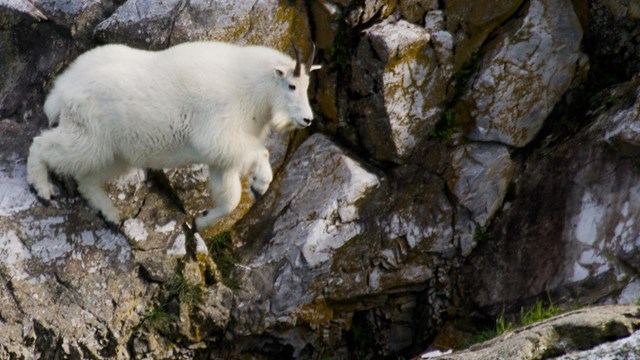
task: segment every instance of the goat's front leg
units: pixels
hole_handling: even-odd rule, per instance
[[[267,190],[273,178],[272,169],[269,162],[269,152],[265,148],[257,152],[251,167],[252,175],[250,182],[250,188],[255,198],[261,197]]]
[[[195,220],[196,229],[201,230],[212,225],[220,219],[233,211],[239,203],[241,196],[241,184],[239,171],[231,171],[221,172],[217,169],[209,167],[209,171],[210,175],[209,184],[212,199],[216,207],[203,211]]]

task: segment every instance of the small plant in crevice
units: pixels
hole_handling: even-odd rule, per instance
[[[513,322],[507,321],[503,310],[500,315],[496,318],[494,327],[479,331],[472,336],[466,343],[466,348],[474,344],[486,341],[519,327],[530,325],[555,316],[561,314],[563,310],[550,300],[547,306],[542,300],[537,299],[534,305],[526,309],[521,307],[517,323]]]
[[[452,95],[451,96],[450,105],[454,104],[461,98],[468,86],[468,84],[473,74],[474,74],[479,70],[482,58],[482,55],[478,52],[476,52],[466,61],[458,71],[454,73],[452,77],[452,81],[454,86]]]
[[[455,115],[451,109],[448,109],[442,112],[441,118],[436,124],[432,133],[433,137],[443,140],[448,140],[453,136],[455,127]]]
[[[482,57],[480,53],[474,53],[467,62],[464,63],[461,68],[452,75],[451,80],[453,88],[450,93],[449,98],[439,120],[436,124],[432,133],[432,137],[443,140],[449,140],[453,135],[457,128],[461,126],[460,119],[457,124],[454,109],[456,104],[464,94],[472,77],[479,69]]]
[[[349,40],[348,27],[342,14],[336,16],[335,21],[338,24],[336,33],[331,48],[329,49],[328,56],[329,61],[341,70],[347,67],[349,63]]]
[[[206,240],[210,256],[215,263],[222,276],[222,281],[224,285],[234,290],[239,289],[241,285],[240,280],[232,276],[235,267],[238,261],[233,252],[233,240],[230,231],[224,231]]]
[[[478,226],[477,226],[474,231],[473,236],[473,241],[477,244],[485,243],[485,242],[489,241],[493,238],[492,234],[488,231],[486,227]]]
[[[520,319],[519,326],[525,326],[550,318],[559,314],[563,311],[556,305],[553,302],[549,301],[549,305],[545,306],[541,299],[537,299],[535,304],[530,308],[526,310],[523,308],[521,308],[520,313]]]
[[[168,293],[169,298],[173,297],[177,297],[181,303],[190,304],[194,304],[203,302],[204,289],[200,285],[192,283],[182,275],[176,275],[167,283]]]
[[[173,304],[184,304],[191,305],[203,302],[204,289],[200,286],[191,282],[181,274],[177,273],[170,279],[164,283],[160,291],[159,301],[143,317],[141,322],[138,326],[143,326],[151,330],[155,330],[161,333],[166,333],[170,331],[172,325],[178,321],[177,308],[173,309]]]
[[[140,325],[157,331],[161,333],[165,333],[169,331],[171,324],[177,321],[178,317],[167,310],[167,304],[162,303],[155,306],[148,312],[144,316]]]

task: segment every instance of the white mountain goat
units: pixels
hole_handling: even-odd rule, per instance
[[[271,126],[281,130],[308,127],[314,119],[307,95],[310,72],[321,67],[313,65],[314,50],[305,65],[301,65],[295,46],[296,60],[268,47],[250,46],[243,47],[219,42],[196,42],[182,44],[157,52],[134,49],[123,45],[108,45],[96,48],[80,56],[57,79],[44,104],[44,110],[51,124],[60,126],[45,130],[33,140],[27,162],[27,180],[41,198],[47,200],[56,195],[48,176],[48,171],[75,178],[80,194],[110,222],[117,225],[120,221],[119,213],[102,187],[103,183],[124,173],[131,167],[159,169],[200,163],[208,165],[210,190],[215,206],[199,215],[195,221],[198,230],[207,227],[229,213],[238,205],[241,195],[241,175],[254,173],[249,183],[256,197],[265,193],[272,179],[272,171],[264,141]]]

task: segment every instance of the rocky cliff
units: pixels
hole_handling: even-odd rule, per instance
[[[449,333],[469,333],[500,314],[512,314],[541,299],[569,308],[597,304],[635,304],[640,298],[640,198],[640,6],[633,0],[498,0],[481,2],[420,0],[256,0],[252,1],[148,0],[0,0],[0,359],[137,358],[373,359],[415,356]],[[314,40],[324,69],[314,74],[310,95],[318,120],[310,130],[288,135],[273,133],[268,142],[276,177],[266,195],[256,202],[246,190],[239,208],[215,228],[198,235],[188,226],[193,216],[210,205],[205,189],[206,173],[200,166],[162,171],[134,171],[108,186],[110,195],[127,218],[119,232],[109,229],[74,192],[72,184],[59,178],[64,196],[45,207],[29,192],[25,178],[25,160],[31,140],[47,123],[41,106],[54,78],[79,54],[103,43],[122,43],[146,49],[159,49],[197,39],[272,46],[286,52],[291,39],[306,52]],[[602,342],[626,336],[638,328],[637,311],[623,331],[606,332]],[[572,349],[552,346],[554,357]]]

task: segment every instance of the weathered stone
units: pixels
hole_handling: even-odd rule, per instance
[[[398,8],[403,19],[415,24],[422,25],[425,20],[425,15],[428,11],[438,9],[438,0],[399,0]]]
[[[45,15],[48,20],[53,22],[58,25],[68,29],[72,37],[77,37],[81,36],[88,37],[92,36],[93,29],[102,19],[105,13],[113,11],[115,6],[112,0],[105,1],[97,0],[73,0],[69,1],[43,0],[35,0],[31,2]]]
[[[367,149],[376,160],[401,162],[409,156],[420,142],[427,137],[439,118],[445,99],[446,82],[450,74],[446,63],[441,65],[438,61],[447,59],[440,51],[436,52],[430,41],[430,35],[423,29],[403,20],[396,23],[383,22],[368,29],[359,44],[352,65],[352,79],[351,88],[363,99],[354,101],[350,120],[359,126],[361,137]],[[446,46],[439,48],[446,52]]]
[[[33,3],[27,0],[0,0],[0,11],[5,12],[9,12],[6,14],[10,16],[0,15],[2,22],[5,26],[10,25],[6,21],[11,21],[11,15],[10,11],[14,11],[28,15],[36,20],[47,20],[47,16],[42,13]]]
[[[473,143],[460,146],[450,154],[450,166],[446,174],[448,188],[456,198],[458,207],[455,222],[456,237],[462,254],[467,256],[475,245],[479,236],[497,211],[502,207],[508,186],[514,174],[514,164],[506,147],[498,144],[488,144]]]
[[[455,64],[455,69],[460,69],[462,65],[471,59],[472,55],[478,52],[480,48],[487,38],[498,26],[512,15],[522,4],[524,0],[499,0],[488,2],[477,1],[471,2],[461,0],[444,1],[447,24],[447,30],[453,34],[456,43]]]
[[[638,357],[638,350],[640,347],[640,331],[637,331],[630,336],[618,340],[606,342],[594,348],[587,350],[571,352],[555,359],[559,360],[571,360],[594,359],[605,360],[628,359],[633,359]]]
[[[347,14],[346,19],[347,23],[352,27],[364,24],[370,21],[376,17],[383,20],[393,13],[397,6],[398,0],[365,0],[363,4],[354,8]],[[351,0],[348,2],[353,3],[353,1]]]
[[[510,154],[505,146],[494,144],[485,144],[473,143],[459,147],[451,153],[451,167],[447,176],[449,189],[456,197],[459,203],[471,212],[472,219],[481,227],[485,226],[490,218],[500,209],[514,170],[514,165],[510,158]]]
[[[496,39],[488,48],[479,71],[472,81],[470,88],[457,108],[473,121],[473,128],[468,135],[471,139],[481,141],[498,141],[512,146],[521,147],[529,143],[541,128],[556,103],[569,87],[576,71],[576,63],[580,56],[581,28],[570,1],[564,0],[538,0],[530,2],[524,18]]]
[[[636,306],[605,306],[601,307],[587,308],[564,314],[548,320],[519,329],[513,330],[487,342],[472,346],[469,350],[461,351],[446,355],[429,357],[430,359],[451,360],[469,360],[493,358],[498,359],[544,359],[565,354],[572,351],[589,349],[599,344],[627,337],[632,334],[640,327],[640,308]]]
[[[36,354],[42,351],[55,351],[59,339],[67,343],[70,351],[86,351],[97,356],[115,356],[126,349],[126,339],[132,328],[140,319],[140,314],[133,311],[137,306],[145,306],[143,295],[149,287],[137,274],[129,245],[123,236],[115,234],[103,228],[100,220],[87,211],[77,213],[76,208],[83,208],[72,199],[54,202],[50,208],[36,206],[32,195],[26,192],[24,162],[12,162],[2,159],[2,176],[10,180],[15,186],[2,191],[0,226],[0,273],[4,284],[0,301],[6,315],[24,326],[24,331],[14,332],[12,324],[3,323],[0,333],[0,341],[11,353]],[[15,201],[26,201],[32,205],[27,208],[16,206]],[[5,191],[19,191],[20,197],[5,196]],[[51,338],[49,343],[39,343],[47,338]]]
[[[254,238],[245,250],[247,268],[242,279],[243,288],[237,293],[233,330],[237,335],[249,335],[256,331],[278,332],[276,324],[294,324],[303,307],[323,295],[315,284],[329,269],[333,253],[363,231],[357,204],[380,183],[378,177],[369,172],[322,135],[317,134],[312,136],[301,145],[283,171],[279,180],[243,221],[241,239],[248,240],[251,233],[259,237]],[[299,351],[305,344],[292,344]],[[255,247],[264,244],[260,249]]]
[[[427,32],[432,33],[445,30],[446,23],[445,22],[444,12],[441,10],[433,10],[426,13],[424,21],[424,27]]]
[[[99,37],[110,42],[122,42],[147,48],[163,48],[187,41],[206,40],[215,40],[246,44],[256,44],[276,47],[282,50],[288,48],[289,40],[294,38],[301,43],[299,47],[306,50],[310,48],[308,44],[309,34],[308,20],[300,2],[272,1],[268,0],[252,1],[231,1],[211,2],[199,0],[194,1],[172,0],[160,3],[149,0],[130,0],[117,9],[115,13],[96,28]]]
[[[318,48],[327,50],[331,49],[334,45],[335,38],[339,28],[338,19],[341,13],[339,7],[333,3],[327,0],[317,0],[319,1],[314,1],[309,4],[313,20],[315,38],[315,42]]]
[[[620,135],[617,131],[633,124],[640,116],[637,105],[638,89],[640,85],[637,81],[623,86],[632,96],[632,102],[624,101],[597,116],[590,126],[570,141],[532,157],[525,164],[523,173],[517,179],[513,199],[506,204],[496,222],[491,240],[472,253],[470,265],[465,271],[469,292],[476,303],[490,312],[500,312],[501,304],[518,302],[549,291],[557,297],[568,296],[580,303],[615,301],[629,301],[640,296],[635,269],[640,268],[638,237],[640,226],[635,220],[640,212],[640,189],[637,181],[640,171],[635,160],[621,155],[629,155],[627,146],[620,147],[614,139]]]

